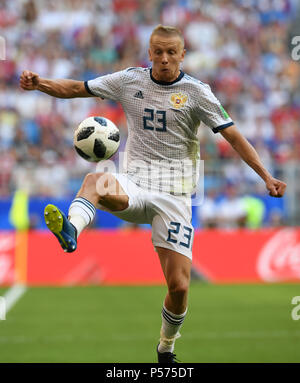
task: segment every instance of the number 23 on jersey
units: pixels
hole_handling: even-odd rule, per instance
[[[161,132],[166,132],[167,130],[166,117],[166,111],[162,110],[156,110],[148,108],[144,108],[143,124],[143,128],[146,130],[153,130]]]

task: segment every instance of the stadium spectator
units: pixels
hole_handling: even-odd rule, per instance
[[[217,228],[218,226],[218,204],[216,200],[217,193],[215,189],[209,189],[205,195],[203,203],[198,206],[197,211],[197,216],[199,223],[199,225],[205,229],[210,229]]]
[[[247,212],[245,205],[242,199],[238,194],[238,190],[235,184],[228,181],[225,188],[225,195],[218,207],[218,217],[217,215],[218,226],[227,229],[234,229],[244,227],[246,226]]]

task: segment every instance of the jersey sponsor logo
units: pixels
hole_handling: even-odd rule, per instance
[[[188,97],[186,94],[179,92],[180,93],[175,93],[171,94],[170,98],[170,102],[173,108],[178,109],[183,108],[185,105],[188,99]]]
[[[134,96],[135,98],[144,99],[144,97],[142,91],[137,91],[139,92],[136,92]]]

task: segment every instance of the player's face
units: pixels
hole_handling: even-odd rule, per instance
[[[183,61],[185,53],[185,49],[183,48],[181,40],[179,36],[171,36],[155,35],[151,37],[149,49],[149,58],[152,63],[152,74],[155,79],[159,81],[171,82],[175,80],[179,75],[180,71],[180,63]]]

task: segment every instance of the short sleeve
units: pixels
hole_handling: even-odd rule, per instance
[[[119,101],[121,97],[124,81],[124,71],[120,71],[112,74],[105,75],[88,81],[85,81],[84,84],[87,91],[94,96],[99,97],[103,99],[108,99],[116,101]]]
[[[208,84],[202,84],[201,89],[200,96],[198,102],[198,108],[200,116],[201,121],[203,121],[207,126],[211,128],[214,133],[218,133],[219,131],[232,125],[234,125],[234,123],[222,106],[219,100],[215,96],[212,92]]]

